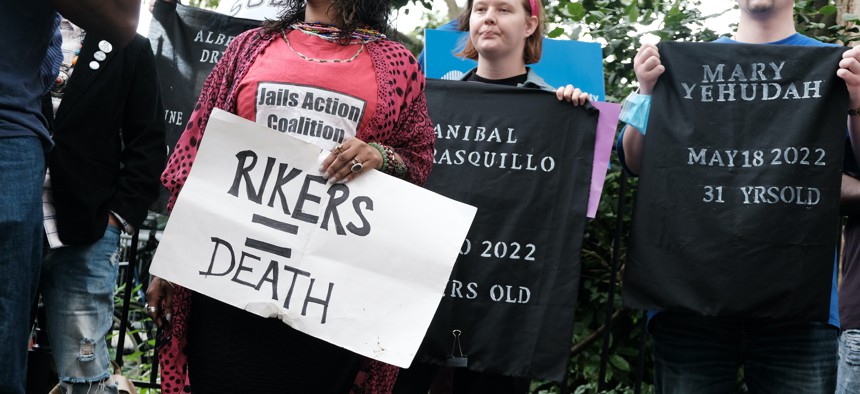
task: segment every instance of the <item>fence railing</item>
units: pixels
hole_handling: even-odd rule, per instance
[[[130,236],[123,236],[121,240],[120,271],[118,289],[123,295],[121,305],[115,305],[115,316],[118,312],[118,321],[115,327],[117,334],[117,343],[115,349],[115,362],[123,371],[124,376],[128,377],[137,388],[160,389],[158,354],[158,340],[160,334],[142,308],[145,298],[145,292],[150,280],[148,268],[158,242],[158,230],[153,229],[137,232]],[[130,355],[126,353],[126,340],[132,343]],[[145,240],[142,246],[140,240],[142,234]]]

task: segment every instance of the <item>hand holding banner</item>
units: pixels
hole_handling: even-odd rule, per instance
[[[655,86],[633,221],[629,261],[625,273],[624,297],[627,307],[645,309],[688,311],[707,315],[827,321],[835,251],[837,247],[840,185],[848,104],[845,83],[835,75],[844,48],[829,46],[813,47],[707,43],[660,43],[660,58],[666,70]]]
[[[193,168],[177,202],[151,268],[153,274],[257,315],[280,318],[296,329],[368,357],[403,367],[409,367],[439,302],[460,247],[476,212],[475,208],[453,201],[373,170],[346,184],[328,184],[318,171],[325,152],[315,146],[216,109],[211,117]]]
[[[428,111],[435,125],[436,141],[433,171],[425,186],[429,189],[479,207],[478,214],[461,251],[443,300],[424,341],[419,357],[421,361],[442,365],[459,362],[473,371],[488,371],[507,375],[562,380],[569,358],[569,347],[578,290],[581,246],[584,232],[596,137],[600,113],[593,107],[574,107],[545,91],[470,82],[427,80]],[[460,348],[466,357],[457,358]]]

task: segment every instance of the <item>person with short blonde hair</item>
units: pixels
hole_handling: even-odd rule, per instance
[[[545,26],[545,12],[538,0],[521,0],[523,6],[530,14],[526,19],[536,19],[536,23],[532,34],[526,37],[526,41],[522,55],[525,65],[537,63],[540,60],[542,53],[543,34]],[[478,60],[479,54],[474,45],[472,38],[466,41],[464,49],[457,55],[474,60]],[[469,26],[469,22],[471,18],[462,18],[460,22],[463,31],[470,31]],[[470,1],[467,6],[465,15],[471,16],[474,2]],[[485,6],[480,3],[479,7]]]
[[[492,84],[537,89],[555,93],[558,100],[570,101],[574,106],[589,105],[589,95],[570,84],[554,89],[526,65],[540,61],[542,49],[544,18],[545,11],[540,0],[476,0],[468,2],[463,14],[459,17],[460,29],[469,32],[464,49],[457,55],[477,61],[477,66],[462,77],[461,81],[488,83]],[[458,368],[452,374],[451,383],[454,393],[477,393],[520,394],[528,392],[530,382],[528,378],[514,377],[488,372],[479,372]],[[409,369],[401,370],[394,388],[394,394],[406,394],[427,391],[437,373],[438,367],[416,361]]]
[[[554,89],[526,65],[539,62],[542,52],[543,30],[545,12],[540,0],[476,0],[469,3],[460,20],[462,28],[468,22],[468,37],[463,50],[457,55],[478,61],[477,67],[466,74],[461,80],[541,89],[556,92],[558,99],[570,102],[574,105],[582,105],[588,101],[588,94],[570,85]]]

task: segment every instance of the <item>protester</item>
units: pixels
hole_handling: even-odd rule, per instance
[[[331,182],[347,182],[373,168],[419,185],[426,180],[431,167],[434,136],[426,108],[423,77],[413,56],[401,45],[387,39],[385,34],[390,6],[389,1],[343,0],[287,1],[281,18],[240,35],[234,39],[206,82],[197,105],[162,177],[162,182],[172,193],[169,205],[171,209],[185,181],[212,110],[217,107],[251,120],[266,118],[260,114],[270,110],[257,106],[258,88],[307,86],[324,89],[343,100],[356,98],[366,103],[356,130],[348,130],[349,136],[341,143],[311,139],[313,143],[332,150],[320,167]],[[187,369],[194,394],[233,392],[273,393],[288,392],[345,393],[351,389],[362,360],[356,354],[294,330],[279,320],[262,318],[155,277],[147,292],[147,303],[161,308],[150,314],[160,325],[170,321],[168,332],[171,341],[161,350],[164,372],[162,390],[172,392],[187,382],[184,375]],[[384,392],[390,389],[397,370],[389,368],[390,374],[364,388],[365,392]],[[386,371],[384,366],[369,364],[373,372]]]
[[[703,315],[670,311],[659,312],[650,319],[648,327],[653,339],[655,374],[654,380],[657,393],[714,393],[735,392],[738,379],[738,369],[743,366],[744,381],[750,392],[793,392],[830,393],[835,389],[837,337],[839,323],[836,313],[835,287],[828,296],[831,301],[829,321],[798,322],[781,319],[763,319]],[[641,128],[646,125],[650,95],[658,79],[665,69],[656,46],[647,43],[640,49],[633,62],[639,85],[639,92],[630,96],[622,117],[628,123],[618,141],[618,152],[625,169],[635,174],[648,172],[648,168],[642,166],[642,154],[647,134]],[[736,35],[732,38],[721,38],[715,42],[779,45],[818,46],[825,44],[797,33],[794,26],[792,0],[737,0],[741,14]],[[852,49],[844,54],[835,73],[847,83],[852,109],[860,106],[860,51]],[[858,116],[850,116],[849,126],[852,131],[858,131]],[[761,283],[765,286],[769,278],[762,278]],[[666,224],[653,222],[653,227]],[[822,260],[819,264],[833,264]],[[728,64],[738,60],[727,59]],[[640,130],[630,125],[640,125]]]
[[[469,13],[469,39],[460,55],[478,62],[477,67],[469,71],[461,80],[540,89],[556,92],[558,99],[570,102],[575,106],[586,104],[589,99],[588,94],[570,85],[554,89],[526,65],[536,63],[540,60],[543,40],[544,11],[540,0],[483,0],[477,1],[464,12]]]
[[[141,225],[159,192],[159,177],[166,159],[163,113],[154,59],[149,41],[138,34],[126,48],[116,48],[94,32],[87,33],[64,18],[61,22],[63,58],[58,78],[47,99],[52,105],[44,107],[55,145],[48,155],[48,172],[44,197],[46,235],[51,249],[45,254],[40,283],[47,319],[47,331],[63,392],[117,393],[116,383],[108,380],[112,371],[105,337],[113,326],[114,289],[118,272],[118,255],[120,232],[132,233]]]
[[[459,18],[461,30],[468,31],[469,36],[459,56],[477,61],[477,67],[469,71],[461,80],[544,90],[556,93],[557,99],[571,102],[574,106],[587,105],[589,98],[588,94],[570,85],[554,89],[526,65],[540,61],[542,49],[545,10],[539,0],[477,0],[468,2],[467,7]],[[432,385],[445,386],[444,391],[450,390],[454,393],[525,393],[529,390],[530,379],[513,377],[487,372],[479,373],[463,368],[455,368],[438,372],[439,367],[416,361],[410,368],[399,373],[394,392],[403,394],[429,391]],[[442,380],[451,380],[441,384],[437,374],[441,372]]]
[[[25,1],[1,0],[0,33],[5,38],[4,49],[9,55],[0,58],[0,169],[0,283],[0,343],[4,344],[4,350],[0,356],[0,393],[23,393],[25,385],[27,352],[31,306],[35,297],[41,260],[42,236],[41,189],[45,171],[44,152],[51,144],[41,106],[41,99],[53,84],[61,59],[57,9],[65,11],[86,28],[100,31],[118,46],[125,45],[131,38],[136,27],[140,4],[139,0],[113,0],[105,1],[83,0],[39,0]]]

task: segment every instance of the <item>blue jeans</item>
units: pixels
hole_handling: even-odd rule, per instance
[[[47,319],[47,331],[60,380],[67,393],[117,393],[116,384],[102,381],[109,377],[111,370],[110,358],[105,338],[113,326],[114,292],[118,270],[119,229],[109,224],[102,239],[91,244],[68,246],[52,250],[46,253],[43,264],[40,287],[45,306]]]
[[[667,312],[659,312],[649,323],[649,331],[652,335],[655,373],[654,380],[656,393],[675,393],[720,394],[737,392],[738,370],[743,366],[745,383],[750,393],[833,393],[836,385],[837,343],[838,329],[825,323],[806,323],[767,321],[737,318],[722,318]]]
[[[839,338],[839,357],[836,394],[851,394],[860,393],[860,329],[850,329],[843,332]]]
[[[30,313],[36,294],[41,258],[43,228],[42,223],[41,196],[45,170],[45,160],[41,142],[35,136],[0,138],[0,349],[0,394],[23,394],[25,389]]]

